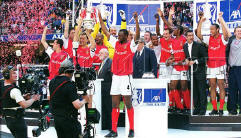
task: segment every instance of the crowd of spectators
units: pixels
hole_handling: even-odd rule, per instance
[[[16,56],[15,51],[19,48],[22,52],[21,60],[23,64],[29,64],[34,63],[39,64],[43,63],[47,64],[49,60],[45,53],[43,48],[38,48],[41,43],[37,41],[17,42],[17,37],[13,37],[11,36],[27,35],[38,34],[42,34],[44,25],[50,24],[50,29],[48,29],[48,34],[55,33],[63,33],[64,26],[65,20],[65,13],[69,8],[73,4],[66,0],[0,0],[0,35],[8,35],[11,41],[7,42],[0,42],[0,65],[15,65],[18,63],[18,59]]]
[[[43,47],[39,47],[40,43],[41,42],[33,42],[30,41],[26,42],[0,42],[0,56],[1,54],[0,61],[0,65],[15,65],[19,64],[19,58],[16,56],[15,51],[17,50],[21,50],[22,55],[20,59],[23,65],[24,64],[47,64],[49,60],[49,58],[45,52]]]
[[[23,35],[26,34],[41,34],[43,29],[43,24],[47,24],[46,23],[50,24],[51,28],[49,33],[57,33],[62,31],[65,20],[65,13],[68,9],[70,4],[68,4],[69,2],[65,0],[4,0],[1,2],[0,11],[0,35],[6,35],[10,33],[13,34]]]
[[[173,21],[174,25],[181,25],[185,27],[192,27],[193,25],[193,2],[168,2],[164,3],[164,15],[167,20],[168,18],[168,14],[171,8],[174,6],[175,10],[175,15],[173,15]]]

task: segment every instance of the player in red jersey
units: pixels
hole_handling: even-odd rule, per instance
[[[117,126],[119,114],[119,108],[120,100],[121,96],[123,96],[125,100],[125,104],[127,108],[127,112],[130,126],[129,134],[128,137],[134,137],[134,110],[132,106],[132,88],[131,83],[130,81],[132,77],[131,75],[133,72],[133,58],[134,52],[130,45],[131,45],[129,41],[127,40],[128,38],[128,31],[125,29],[121,29],[118,34],[118,40],[116,43],[115,48],[115,52],[112,63],[112,71],[113,73],[111,90],[112,100],[112,131],[104,137],[117,137]]]
[[[49,70],[49,78],[48,76],[49,81],[48,82],[56,76],[59,75],[58,71],[62,62],[67,58],[68,58],[68,54],[62,50],[63,42],[63,40],[59,39],[54,40],[53,48],[49,46],[47,42],[46,41],[47,25],[44,29],[42,37],[41,42],[45,48],[46,53],[48,54],[50,58],[49,67],[48,66]],[[49,94],[49,92],[47,93]],[[47,96],[49,97],[49,95]]]
[[[187,109],[186,111],[189,112],[190,106],[190,93],[188,89],[187,88],[187,74],[188,66],[186,66],[182,65],[182,64],[185,59],[185,54],[183,50],[183,46],[186,41],[185,37],[181,34],[183,34],[183,27],[181,26],[173,27],[165,18],[161,10],[158,7],[158,13],[161,18],[162,18],[163,22],[167,25],[169,29],[168,38],[171,34],[170,30],[174,30],[174,34],[175,38],[169,38],[170,39],[168,42],[161,39],[162,51],[161,56],[160,63],[168,61],[168,66],[174,63],[175,61],[175,63],[174,67],[172,71],[170,89],[169,96],[170,108],[172,108],[174,104],[173,103],[175,100],[176,107],[180,110],[176,110],[179,112],[183,112],[184,107],[181,101],[180,95],[177,89],[177,86],[180,79],[181,81],[181,95],[182,93],[184,99],[184,103]],[[164,32],[164,39],[166,36],[165,31]],[[168,30],[168,29],[166,29],[164,30]]]
[[[174,62],[178,63],[175,65],[173,70],[171,79],[173,83],[174,88],[176,90],[178,81],[180,80],[180,83],[181,87],[179,91],[181,96],[183,99],[183,103],[187,110],[186,109],[186,113],[190,113],[190,91],[188,90],[187,75],[188,66],[187,65],[183,65],[186,57],[184,51],[183,47],[186,42],[186,38],[183,35],[183,30],[184,30],[182,26],[178,26],[173,28],[174,32],[174,36],[175,36],[173,48],[173,53],[175,60]],[[171,84],[172,86],[172,83]]]
[[[93,62],[96,63],[101,63],[102,62],[99,58],[99,51],[104,48],[105,49],[109,49],[104,45],[103,41],[104,37],[103,34],[99,33],[96,35],[95,41],[96,43],[96,47],[93,51],[94,53]],[[96,66],[95,70],[98,70],[100,66]]]
[[[171,48],[173,44],[173,38],[171,38],[171,36],[172,30],[168,28],[166,28],[165,30],[164,28],[163,36],[164,37],[160,38],[161,47],[161,51],[160,64],[165,64],[167,60],[171,57]],[[173,91],[169,91],[168,95],[169,97],[169,107],[170,111],[173,111],[175,103],[174,95]],[[165,73],[167,74],[162,74],[167,77],[171,75],[168,75],[168,71],[170,73],[172,69],[173,68],[167,67],[166,67],[160,72]]]
[[[96,45],[95,41],[91,35],[91,30],[88,29],[84,30],[81,29],[82,21],[84,20],[80,19],[79,19],[77,23],[78,25],[76,28],[73,43],[73,47],[78,47],[77,51],[77,55],[74,54],[73,59],[74,57],[74,63],[76,66],[78,70],[79,66],[81,68],[91,68],[93,65],[93,60],[94,52],[91,52],[95,49]],[[89,101],[88,107],[91,108],[92,106],[92,96],[94,93],[94,88],[93,86],[91,90],[90,88],[87,92],[87,93],[89,97],[90,103]],[[90,81],[89,86],[93,85],[93,81]],[[90,44],[88,46],[88,42],[89,40]]]
[[[202,16],[200,20],[200,23],[197,30],[197,35],[199,39],[204,41],[208,46],[208,57],[207,66],[208,64],[207,73],[207,77],[209,80],[210,85],[211,89],[211,102],[213,106],[213,109],[210,115],[223,115],[223,108],[225,101],[225,95],[224,82],[226,65],[225,52],[227,41],[231,34],[228,30],[224,20],[222,16],[223,14],[221,11],[219,14],[219,19],[218,19],[221,25],[222,29],[223,35],[219,34],[220,28],[218,24],[212,24],[210,27],[210,36],[206,36],[206,37],[202,36],[201,27],[203,23],[206,19]],[[217,85],[218,85],[220,93],[220,102],[219,113],[217,109],[216,93],[216,89]]]
[[[67,14],[66,15],[65,27],[64,32],[64,38],[62,39],[64,42],[64,46],[63,44],[62,50],[64,50],[69,55],[72,60],[73,57],[73,46],[72,44],[75,32],[75,29],[71,27],[70,29],[69,24],[69,16],[71,15]]]

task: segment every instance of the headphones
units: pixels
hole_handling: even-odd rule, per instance
[[[15,67],[13,66],[8,66],[4,68],[2,73],[5,80],[6,78],[7,80],[10,79],[10,71]]]

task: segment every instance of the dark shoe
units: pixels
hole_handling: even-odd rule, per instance
[[[200,111],[199,115],[204,116],[206,115],[206,111]]]
[[[170,107],[169,109],[168,107],[168,112],[171,113],[173,113],[175,109],[173,108],[175,107]]]
[[[217,110],[212,110],[211,113],[208,114],[211,116],[219,115],[219,114]]]
[[[129,133],[128,138],[133,138],[134,136],[134,130],[130,130]]]
[[[196,109],[196,110],[193,111],[193,115],[199,115],[200,111]]]
[[[104,136],[108,138],[113,138],[118,136],[117,132],[112,131],[108,134]]]
[[[176,112],[178,114],[183,114],[184,110],[182,109],[177,109]]]
[[[233,115],[233,116],[237,115],[237,111],[235,110],[231,110],[230,112],[229,110],[229,115]]]
[[[190,115],[190,109],[185,109],[183,113],[183,114],[188,115]]]
[[[223,110],[219,110],[219,116],[223,116]]]

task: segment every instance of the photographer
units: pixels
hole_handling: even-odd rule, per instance
[[[17,76],[15,68],[13,66],[9,66],[3,69],[4,85],[4,86],[1,92],[1,96],[3,113],[3,118],[4,116],[6,121],[7,127],[8,127],[15,138],[27,138],[27,127],[24,118],[23,119],[24,113],[24,108],[27,108],[32,105],[35,101],[39,100],[40,96],[41,95],[33,95],[31,99],[29,95],[25,95],[26,99],[30,99],[29,100],[25,100],[21,92],[17,86],[15,86],[16,80],[17,80]]]
[[[57,134],[58,138],[78,138],[81,134],[81,126],[77,118],[78,116],[78,109],[80,109],[88,100],[87,96],[81,101],[80,102],[79,98],[75,84],[71,80],[74,71],[74,67],[71,61],[69,60],[64,60],[66,61],[62,62],[60,67],[59,72],[60,75],[51,80],[50,83],[49,87],[51,96],[50,97],[50,103],[52,110],[52,111],[54,118],[55,127]]]

